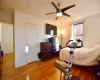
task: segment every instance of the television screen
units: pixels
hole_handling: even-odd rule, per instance
[[[57,27],[53,25],[49,24],[46,23],[46,34],[51,35],[57,35]]]

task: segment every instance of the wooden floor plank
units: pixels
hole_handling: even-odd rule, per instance
[[[10,56],[10,59],[8,59],[6,58],[8,57],[4,58],[4,62],[2,66],[2,76],[1,80],[26,80],[26,76],[29,75],[30,79],[31,80],[60,80],[60,71],[54,67],[54,60],[60,59],[57,57],[44,62],[40,61],[36,61],[29,64],[25,66],[20,67],[15,69],[13,63],[14,62],[10,62],[11,58]],[[80,76],[80,80],[96,80],[96,78],[94,74],[90,71],[87,69],[83,67],[75,66],[74,65],[71,71],[72,76],[73,75],[77,75]],[[9,61],[6,61],[7,60]]]

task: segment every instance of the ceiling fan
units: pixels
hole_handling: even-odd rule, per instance
[[[57,16],[56,19],[57,20],[59,16],[63,16],[62,15],[70,17],[70,15],[64,12],[67,10],[71,8],[77,6],[74,4],[61,9],[60,7],[61,3],[58,3],[57,5],[53,2],[50,3],[55,7],[56,11],[57,12],[48,13],[44,15],[47,15],[56,13]]]

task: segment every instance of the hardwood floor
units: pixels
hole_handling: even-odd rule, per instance
[[[2,76],[1,80],[60,80],[60,71],[54,67],[54,63],[53,65],[54,60],[60,59],[57,57],[55,58],[54,58],[44,62],[40,61],[33,62],[25,66],[20,67],[15,69],[13,65],[12,66],[12,62],[8,61],[9,64],[5,64],[5,59],[3,64],[2,67]],[[72,75],[76,75],[80,76],[80,80],[96,80],[96,78],[94,74],[89,70],[86,68],[77,66],[73,66],[72,71],[71,69],[71,73]],[[26,79],[26,77],[28,74],[30,79]],[[11,60],[11,57],[8,59]]]

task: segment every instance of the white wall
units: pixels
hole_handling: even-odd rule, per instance
[[[91,16],[77,21],[78,22],[85,20],[84,25],[84,42],[83,40],[84,44],[84,47],[93,47],[98,44],[100,44],[100,14],[96,14],[98,15]]]
[[[37,27],[37,43],[36,43],[38,48],[37,49],[37,55],[40,51],[40,42],[45,41],[46,41],[45,28],[45,21],[44,21],[37,17],[33,16],[30,15],[22,12],[20,12],[16,10],[15,13],[15,19],[14,17],[15,20],[14,21],[15,25],[14,23],[14,28],[15,36],[14,34],[15,40],[15,67],[19,67],[25,65],[26,64],[26,60],[25,47],[26,44],[25,39],[25,24],[28,23],[35,24]],[[38,61],[38,57],[36,57],[37,59]]]
[[[12,53],[13,51],[13,25],[12,24],[2,23],[1,24],[1,48],[4,52],[5,53]]]
[[[67,43],[69,39],[70,41],[71,35],[71,28],[72,20],[64,20],[66,21],[62,21],[56,24],[57,28],[57,36],[59,37],[60,43],[61,45],[61,33],[62,35],[62,45],[60,46],[65,47],[66,47],[66,43]]]

